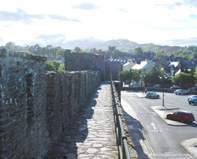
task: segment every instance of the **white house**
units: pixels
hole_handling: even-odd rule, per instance
[[[151,60],[144,60],[146,61],[141,61],[141,63],[140,64],[136,64],[131,68],[134,70],[142,70],[142,72],[145,72],[151,69],[155,64],[156,63]]]
[[[131,68],[134,70],[141,70],[143,75],[144,72],[145,72],[150,70],[155,64],[156,63],[151,60],[144,60],[146,61],[141,61],[141,63],[140,64],[136,64]],[[143,76],[142,76],[139,82],[138,83],[139,86],[141,86],[143,81]]]

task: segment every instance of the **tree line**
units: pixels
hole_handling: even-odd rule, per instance
[[[143,81],[146,85],[161,84],[166,84],[171,85],[173,84],[178,85],[184,88],[184,87],[187,88],[193,86],[194,86],[195,83],[197,83],[197,66],[195,71],[193,74],[182,72],[177,75],[178,76],[173,76],[172,78],[168,79],[165,75],[165,71],[161,69],[161,66],[153,66],[149,71],[145,72],[143,72],[139,70],[138,71],[131,69],[129,70],[125,70],[121,72],[119,72],[119,77],[121,81],[125,82],[129,82],[129,83],[134,81],[134,82],[138,83],[140,79],[143,79]]]
[[[52,45],[48,45],[45,47],[41,47],[41,46],[37,44],[33,46],[28,46],[30,45],[25,46],[21,46],[17,45],[16,44],[12,42],[8,42],[4,47],[9,50],[12,51],[21,51],[25,52],[39,56],[52,57],[56,60],[60,60],[64,61],[64,55],[65,49],[64,49],[60,47],[53,47]],[[46,64],[46,70],[49,71],[63,71],[65,70],[65,66],[59,62],[55,61],[48,61],[47,59]],[[71,52],[82,52],[82,51],[79,47],[75,47]]]

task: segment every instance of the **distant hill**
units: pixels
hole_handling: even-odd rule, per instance
[[[128,52],[132,52],[136,47],[140,47],[145,51],[150,51],[148,50],[154,51],[161,50],[165,52],[172,52],[177,51],[181,48],[183,48],[184,47],[176,46],[167,46],[157,45],[150,43],[145,44],[141,44],[131,41],[130,41],[126,39],[121,39],[105,41],[92,39],[86,39],[84,40],[76,40],[64,42],[62,45],[63,48],[68,49],[73,49],[76,47],[80,47],[81,49],[88,50],[95,48],[98,50],[99,49],[101,49],[105,51],[108,50],[108,46],[115,46],[117,50],[118,49],[122,51]]]
[[[114,47],[119,50],[125,52],[132,53],[136,47],[141,47],[143,51],[153,51],[157,52],[158,51],[162,53],[167,53],[171,54],[178,53],[184,53],[188,52],[187,48],[189,48],[190,54],[194,53],[195,51],[195,56],[197,56],[197,45],[196,47],[195,42],[196,44],[197,38],[188,39],[184,40],[176,40],[169,42],[170,46],[166,45],[161,45],[150,43],[140,44],[136,42],[131,41],[127,39],[118,39],[106,41],[96,39],[92,38],[81,40],[77,40],[67,41],[63,38],[59,40],[56,38],[48,38],[47,36],[48,40],[44,39],[38,42],[39,41],[32,42],[26,45],[31,46],[40,45],[41,47],[45,47],[49,45],[55,47],[60,47],[64,49],[74,49],[75,47],[79,47],[83,50],[85,51],[89,51],[94,48],[98,49],[96,50],[102,49],[103,51],[107,51],[109,46]],[[188,45],[189,44],[194,44],[194,45],[189,45],[175,46],[171,45],[174,43],[183,44],[187,44],[185,43],[189,41]]]

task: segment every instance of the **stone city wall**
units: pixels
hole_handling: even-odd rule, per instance
[[[85,103],[88,98],[100,82],[100,73],[96,71],[57,72],[46,72],[46,63],[45,65],[46,58],[21,52],[10,52],[2,48],[0,51],[0,159],[17,159],[21,158],[30,159],[34,158],[35,159],[44,156],[49,149],[52,143],[66,130],[69,123],[74,119],[77,112]]]
[[[118,77],[119,72],[123,71],[123,67],[121,63],[120,62],[116,62],[112,61],[111,63],[111,61],[107,61],[105,67],[105,73],[106,71],[105,76],[106,74],[105,78],[108,80],[110,80],[110,73],[112,77],[112,80],[119,80],[119,75]]]
[[[65,70],[68,71],[88,70],[96,70],[100,71],[101,75],[101,80],[106,80],[105,77],[105,57],[102,55],[91,54],[83,53],[71,53],[70,50],[66,50],[64,56],[65,54]]]
[[[75,71],[71,72],[48,72],[47,75],[47,79],[46,102],[47,130],[49,130],[49,135],[51,143],[52,142],[58,138],[59,134],[60,134],[65,131],[66,131],[67,125],[72,121],[79,110],[86,102],[86,101],[95,90],[95,88],[99,85],[100,81],[100,73],[97,71]]]
[[[115,80],[119,80],[119,78],[118,74],[123,70],[121,62],[107,61],[103,55],[90,54],[84,53],[71,53],[70,50],[66,50],[65,53],[65,70],[68,71],[87,70],[97,70],[101,72],[101,80],[105,81],[106,80],[110,80],[110,72],[112,75],[112,79]]]

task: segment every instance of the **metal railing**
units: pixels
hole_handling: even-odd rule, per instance
[[[130,159],[129,146],[128,148],[127,135],[126,137],[125,133],[121,117],[122,116],[119,110],[117,99],[115,95],[115,91],[114,84],[111,79],[111,88],[113,103],[113,107],[114,117],[115,127],[117,142],[118,149],[119,155],[119,159]]]

